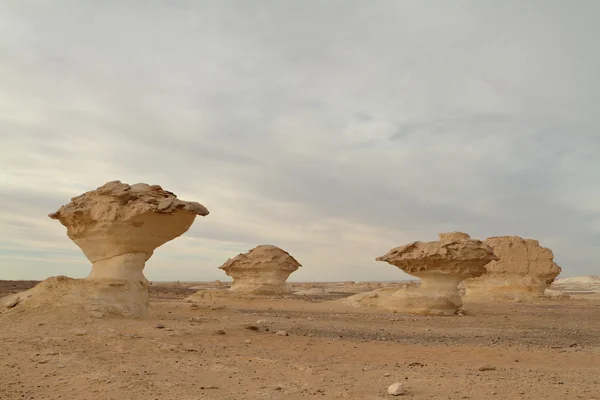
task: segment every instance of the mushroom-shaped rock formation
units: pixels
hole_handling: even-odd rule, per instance
[[[233,282],[229,290],[236,292],[259,294],[276,294],[291,293],[290,289],[286,286],[286,281],[290,274],[302,266],[288,253],[277,246],[267,245],[260,245],[246,253],[240,254],[224,263],[220,268],[229,276],[233,278]]]
[[[41,285],[34,293],[39,294],[42,287],[50,288],[60,288],[63,292],[68,286],[72,289],[68,296],[62,296],[71,300],[78,297],[74,293],[80,294],[79,301],[88,308],[124,315],[140,316],[147,312],[148,304],[148,282],[143,274],[145,263],[152,255],[156,248],[186,232],[195,220],[196,215],[205,216],[209,214],[208,210],[199,203],[178,200],[176,195],[157,186],[141,183],[129,185],[116,180],[72,199],[49,217],[60,221],[67,229],[67,234],[80,248],[92,264],[91,274],[83,280],[77,280],[61,277],[60,284]],[[31,297],[30,293],[19,298],[26,299]]]
[[[516,236],[489,237],[484,242],[493,248],[494,254],[499,258],[485,266],[487,272],[484,276],[466,281],[466,299],[478,299],[532,300],[539,297],[543,297],[545,290],[561,272],[561,268],[554,261],[554,256],[551,250],[541,246],[537,240],[526,239]]]
[[[415,242],[390,250],[387,254],[376,259],[378,261],[385,261],[420,279],[421,283],[420,287],[409,285],[402,289],[394,291],[384,290],[374,293],[374,297],[379,299],[384,306],[404,312],[438,315],[453,315],[462,305],[462,301],[458,291],[458,284],[465,279],[482,275],[486,272],[484,265],[496,259],[491,248],[481,241],[471,239],[466,233],[455,232],[440,234],[440,241],[428,242]]]

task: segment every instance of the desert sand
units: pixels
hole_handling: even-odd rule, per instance
[[[397,398],[418,399],[600,399],[600,301],[591,299],[542,299],[532,302],[508,303],[464,303],[465,316],[430,317],[339,306],[331,307],[332,302],[361,290],[397,284],[369,283],[290,283],[296,293],[319,288],[321,293],[248,298],[225,297],[194,302],[185,299],[199,288],[224,290],[229,282],[151,283],[149,314],[141,318],[111,317],[95,318],[88,314],[56,309],[52,313],[15,308],[0,315],[0,350],[3,355],[0,365],[0,399],[144,400],[243,399],[373,399],[396,398],[387,394],[387,387],[399,381],[407,393]],[[0,281],[0,297],[25,290],[39,282],[33,281]]]

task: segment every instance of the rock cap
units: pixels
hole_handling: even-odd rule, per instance
[[[484,265],[499,258],[494,253],[491,247],[479,240],[472,239],[466,234],[457,232],[439,234],[441,240],[428,242],[415,241],[406,245],[394,248],[384,255],[376,258],[377,261],[383,261],[398,267],[407,273],[416,276],[429,271],[443,271],[449,274],[471,277],[480,276],[486,272]]]
[[[70,203],[62,206],[56,212],[49,214],[49,218],[58,220],[68,229],[67,234],[72,239],[79,237],[87,226],[86,222],[97,220],[108,220],[113,222],[130,220],[137,216],[149,213],[168,214],[181,210],[203,216],[209,215],[208,209],[199,203],[179,200],[175,194],[165,190],[160,185],[150,185],[143,183],[128,185],[117,180],[106,183],[94,190],[86,192],[81,195],[72,198]]]
[[[254,269],[271,268],[275,265],[280,269],[284,271],[288,271],[292,272],[297,270],[301,265],[296,259],[287,252],[277,246],[269,245],[260,245],[245,253],[242,253],[228,260],[218,268],[226,271],[244,269]]]
[[[57,220],[66,227],[68,237],[76,243],[92,263],[124,255],[138,253],[135,257],[148,259],[156,248],[186,232],[194,221],[197,215],[206,216],[210,212],[200,203],[179,200],[174,193],[164,190],[161,186],[142,183],[130,185],[116,181],[112,181],[72,199],[48,217]],[[108,262],[114,264],[115,260]]]

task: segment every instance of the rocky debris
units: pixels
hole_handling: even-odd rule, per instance
[[[390,385],[387,389],[387,391],[388,395],[395,396],[399,396],[405,394],[405,391],[402,383],[397,382]]]
[[[252,324],[248,324],[244,325],[244,328],[249,330],[258,331],[260,330],[259,326]]]
[[[4,302],[4,307],[7,308],[12,308],[16,306],[21,300],[22,299],[18,296],[13,296],[12,298],[8,298],[8,300]]]
[[[253,342],[249,339],[245,339],[247,340],[244,340],[244,344],[250,344]]]
[[[454,315],[462,306],[462,301],[458,291],[458,284],[467,278],[481,276],[486,272],[484,265],[493,260],[497,259],[491,247],[478,240],[471,239],[467,234],[459,232],[440,233],[440,240],[431,242],[414,242],[393,249],[383,256],[377,258],[376,261],[384,261],[401,269],[405,272],[421,279],[421,286],[407,284],[399,288],[389,287],[376,290],[372,292],[362,293],[346,298],[345,302],[358,306],[374,306],[402,312],[435,315]]]
[[[491,371],[496,370],[496,367],[492,365],[488,364],[485,364],[478,368],[479,371]]]
[[[281,331],[277,331],[275,334],[279,336],[289,336],[288,332],[283,330],[279,330]]]
[[[156,324],[155,327],[157,329],[164,329],[165,327],[165,325],[158,323],[160,324]]]
[[[523,238],[516,236],[489,237],[483,242],[492,247],[497,258],[485,266],[487,273],[480,277],[475,277],[466,281],[466,295],[468,299],[478,298],[487,299],[530,300],[539,297],[543,297],[545,290],[561,272],[561,267],[554,262],[554,256],[551,250],[541,246],[537,240]]]
[[[295,271],[301,266],[290,254],[276,246],[268,245],[260,245],[246,253],[240,254],[224,263],[220,268],[229,276],[233,278],[233,282],[229,290],[236,292],[240,292],[256,294],[280,294],[289,293],[290,289],[286,286],[286,281],[290,274]]]
[[[89,276],[82,280],[75,280],[64,277],[53,277],[19,296],[27,299],[28,303],[36,302],[40,304],[83,304],[85,308],[117,315],[140,316],[147,314],[149,283],[143,274],[146,261],[151,257],[155,249],[185,233],[195,220],[196,215],[205,216],[209,214],[208,210],[199,203],[179,200],[176,195],[157,186],[141,183],[130,185],[115,180],[76,197],[48,217],[57,220],[67,228],[67,235],[77,245],[92,264],[92,270]]]
[[[224,335],[226,334],[225,330],[221,329],[215,329],[214,331],[213,329],[213,334],[218,335]]]

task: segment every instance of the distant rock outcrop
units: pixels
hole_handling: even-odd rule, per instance
[[[516,236],[489,237],[484,242],[493,248],[494,254],[499,258],[486,265],[487,274],[482,277],[466,280],[466,299],[473,299],[479,298],[485,299],[528,300],[543,296],[545,290],[561,272],[561,268],[553,260],[554,256],[551,250],[541,246],[537,240],[523,238]]]
[[[586,275],[588,276],[581,276],[558,279],[554,281],[546,291],[546,295],[556,292],[561,292],[567,294],[585,294],[600,293],[600,276]]]
[[[458,284],[468,278],[479,276],[485,273],[484,265],[493,260],[497,259],[489,246],[478,240],[473,240],[466,233],[457,232],[440,234],[440,240],[432,242],[414,242],[391,250],[385,255],[377,258],[378,261],[385,261],[401,269],[405,272],[421,279],[421,285],[409,284],[399,290],[384,289],[368,293],[363,293],[346,299],[352,304],[369,304],[399,311],[424,314],[441,315],[452,315],[462,306],[461,298],[458,293]]]
[[[140,316],[146,313],[148,306],[148,282],[143,274],[145,263],[152,255],[156,248],[186,232],[194,221],[196,215],[205,216],[210,212],[200,203],[181,201],[174,194],[156,185],[151,186],[143,183],[129,185],[116,180],[74,198],[48,217],[60,221],[67,229],[67,234],[80,248],[92,264],[91,274],[81,281],[64,277],[51,278],[27,292],[19,294],[20,301],[44,303],[44,294],[53,291],[51,297],[56,297],[72,303],[81,303],[87,308],[124,315]]]
[[[295,271],[301,266],[290,254],[276,246],[268,245],[260,245],[246,253],[240,254],[224,263],[220,268],[229,276],[233,278],[233,282],[230,288],[231,291],[238,292],[260,294],[276,294],[291,293],[290,289],[286,286],[286,281],[290,274]]]

